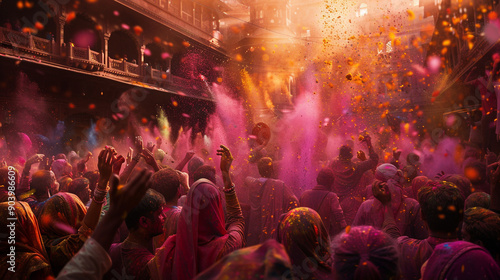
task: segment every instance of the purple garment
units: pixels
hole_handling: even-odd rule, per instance
[[[344,215],[338,199],[337,195],[324,186],[318,185],[311,190],[305,191],[300,198],[300,206],[310,208],[318,212],[330,236],[334,236],[344,229],[346,226]]]
[[[256,179],[252,178],[247,178],[246,184],[250,189],[250,200],[251,208],[250,221],[248,227],[247,245],[251,246],[262,243],[268,239],[272,239],[278,225],[280,216],[297,207],[298,207],[298,200],[290,189],[287,187],[283,181],[273,179],[263,178]]]
[[[350,225],[354,219],[355,215],[363,201],[363,197],[365,190],[365,186],[360,185],[363,174],[376,166],[378,162],[378,155],[370,149],[369,159],[358,163],[354,163],[350,160],[342,160],[338,159],[332,162],[330,166],[335,175],[335,179],[333,187],[333,191],[338,195],[340,204],[344,212],[345,219],[347,224]]]
[[[436,246],[423,271],[423,280],[443,280],[447,279],[460,280],[465,280],[472,279],[476,280],[483,279],[500,279],[500,269],[494,260],[484,248],[469,242],[462,241],[451,242],[443,243]]]
[[[439,244],[447,242],[452,242],[458,239],[441,239],[433,237],[428,237],[427,239],[421,240],[410,238],[406,236],[402,236],[397,239],[400,255],[400,268],[402,276],[402,279],[408,280],[413,279],[417,280],[421,278],[421,272],[420,270],[422,266],[429,258],[433,252],[435,247]]]
[[[392,207],[394,214],[396,224],[401,234],[407,236],[418,239],[424,239],[428,237],[428,233],[421,218],[420,210],[420,206],[416,200],[405,197],[400,194],[399,202],[395,203],[396,201],[393,195],[393,203]],[[384,220],[384,206],[376,199],[370,199],[364,202],[363,202],[356,215],[353,226],[365,225],[372,226],[378,229],[382,229]]]

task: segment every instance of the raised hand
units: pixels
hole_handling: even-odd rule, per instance
[[[220,145],[220,148],[222,149],[217,150],[217,155],[221,156],[220,168],[222,173],[224,174],[225,173],[229,174],[230,168],[233,161],[233,157],[230,151],[226,146],[222,145]]]
[[[393,151],[393,156],[395,160],[399,160],[399,159],[401,155],[402,151],[397,149],[398,148],[394,148]]]
[[[128,150],[126,158],[126,163],[127,165],[131,163],[132,160],[133,150],[130,146],[129,148],[129,152]]]
[[[111,175],[113,171],[113,167],[112,162],[113,164],[114,148],[112,151],[112,148],[106,147],[99,153],[98,160],[98,168],[100,176],[99,175],[99,180],[103,183],[107,184]]]
[[[158,163],[156,161],[152,153],[148,149],[144,149],[141,153],[140,155],[145,159],[146,163],[152,167],[156,171],[160,170],[159,169]]]
[[[152,141],[149,141],[147,144],[146,149],[150,151],[151,152],[153,152],[155,145]]]
[[[35,154],[26,161],[25,165],[32,165],[39,162],[42,162],[43,158],[44,160],[45,155],[41,154]]]
[[[40,170],[50,170],[53,160],[54,162],[54,157],[44,156],[43,155],[43,159],[42,159],[38,168]],[[30,167],[30,165],[25,165],[25,167]]]
[[[112,166],[112,173],[118,175],[121,169],[122,164],[125,162],[125,158],[121,155],[117,156],[119,157],[113,157]]]
[[[136,136],[134,140],[134,152],[135,152],[134,156],[139,156],[141,153],[143,149],[143,140],[141,136]]]
[[[363,151],[359,150],[357,153],[357,158],[362,161],[365,161],[367,159],[366,156],[366,155]]]
[[[372,186],[372,190],[374,197],[380,201],[383,205],[388,205],[391,201],[391,194],[387,185],[387,184],[378,180],[375,180]]]
[[[127,213],[139,203],[143,196],[151,185],[150,179],[152,175],[152,172],[145,170],[141,170],[136,176],[131,179],[123,186],[119,186],[119,180],[118,176],[112,175],[109,185],[110,185],[110,207],[109,212],[112,213],[120,218],[124,218]]]

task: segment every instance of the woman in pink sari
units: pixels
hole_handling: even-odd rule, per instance
[[[243,247],[244,243],[244,220],[234,187],[229,176],[229,170],[232,160],[232,156],[227,148],[221,146],[222,150],[218,150],[218,154],[222,155],[221,168],[223,175],[227,214],[226,220],[223,213],[221,193],[213,183],[205,179],[197,180],[188,192],[186,206],[182,208],[178,224],[177,233],[166,240],[162,247],[157,250],[155,256],[148,264],[151,279],[192,279],[198,274],[208,268],[230,252]]]

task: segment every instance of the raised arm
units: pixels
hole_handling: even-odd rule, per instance
[[[78,231],[81,232],[90,231],[95,229],[97,225],[106,196],[108,190],[107,188],[108,182],[113,170],[113,165],[116,160],[115,153],[114,149],[107,147],[101,151],[98,157],[99,180],[96,188],[94,192],[94,196],[84,218],[82,228]]]
[[[182,170],[185,166],[191,159],[194,155],[195,154],[194,151],[188,151],[183,159],[175,168],[175,170],[177,170],[182,171]]]
[[[158,165],[158,163],[154,158],[153,154],[148,149],[144,149],[141,153],[141,157],[143,157],[144,158],[146,163],[152,167],[155,172],[159,171],[160,169]]]
[[[24,166],[20,180],[20,186],[15,190],[16,194],[18,197],[22,194],[28,192],[30,189],[29,182],[29,178],[32,165],[43,160],[45,156],[42,154],[35,154],[27,160]]]
[[[379,159],[379,157],[375,152],[371,142],[371,137],[367,135],[361,141],[361,142],[365,142],[367,146],[369,154],[369,159],[358,164],[358,168],[360,173],[364,173],[364,172],[369,170],[372,169],[377,166]]]
[[[120,175],[120,183],[124,184],[128,179],[128,178],[139,161],[141,157],[141,155],[143,148],[143,141],[141,136],[136,136],[134,140],[134,144],[133,155],[131,160],[129,164],[125,167],[123,171]]]
[[[227,221],[226,226],[228,233],[230,236],[227,244],[224,248],[224,253],[228,253],[244,246],[244,228],[245,224],[240,205],[236,195],[235,188],[230,175],[230,170],[233,159],[233,157],[229,149],[223,145],[221,145],[219,150],[217,150],[217,155],[221,156],[221,160],[220,167],[224,184],[224,190],[226,201]]]
[[[150,186],[151,171],[143,170],[123,187],[119,189],[119,180],[116,175],[112,175],[110,182],[110,196],[111,204],[110,209],[103,218],[103,221],[98,225],[91,238],[87,240],[83,247],[66,265],[58,276],[57,280],[66,279],[83,279],[87,280],[102,279],[103,275],[111,268],[111,260],[108,253],[109,248],[113,240],[114,236],[129,211],[136,206]]]

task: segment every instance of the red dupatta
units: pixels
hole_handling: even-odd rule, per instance
[[[224,213],[222,207],[222,198],[220,193],[212,182],[204,179],[199,179],[191,188],[187,196],[187,200],[186,204],[181,211],[176,234],[168,238],[165,242],[162,247],[157,250],[155,257],[148,265],[152,279],[176,279],[181,280],[192,279],[199,273],[213,265],[220,258],[220,254],[229,236],[225,228],[225,224]]]

